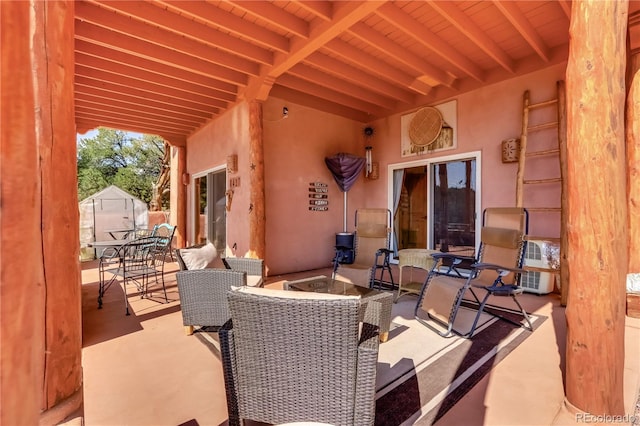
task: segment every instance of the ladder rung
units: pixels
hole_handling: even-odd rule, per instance
[[[524,180],[523,183],[526,184],[539,184],[552,183],[561,182],[561,178],[549,178],[547,179],[538,179]]]
[[[544,123],[533,126],[528,127],[527,130],[530,132],[553,128],[557,127],[558,125],[557,121],[552,122]]]
[[[540,240],[554,242],[560,243],[560,237],[548,237],[534,236],[526,235],[525,238],[525,240],[529,241],[534,240]]]
[[[561,212],[561,208],[559,207],[527,207],[528,212]]]
[[[548,155],[555,154],[559,154],[559,149],[547,149],[549,150],[544,150],[531,152],[527,152],[526,155],[527,157],[531,157]]]
[[[546,272],[556,273],[560,273],[560,269],[546,268],[523,265],[522,269],[526,271]]]
[[[533,109],[549,106],[555,104],[557,104],[558,101],[557,98],[555,98],[549,100],[534,104],[530,104],[528,107],[530,110]]]

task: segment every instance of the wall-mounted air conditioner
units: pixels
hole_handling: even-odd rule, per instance
[[[521,286],[524,291],[539,294],[547,294],[552,292],[554,288],[554,275],[552,272],[528,271],[521,276]],[[547,254],[547,245],[551,243],[547,241],[539,240],[531,240],[527,242],[527,246],[525,254],[524,265],[541,268],[550,268],[550,263]]]

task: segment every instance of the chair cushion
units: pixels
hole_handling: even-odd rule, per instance
[[[484,244],[511,249],[515,249],[519,248],[522,241],[523,234],[521,230],[487,227],[483,227],[481,231],[481,237]]]
[[[236,291],[256,295],[289,299],[321,300],[335,300],[356,299],[360,299],[360,296],[352,296],[340,295],[325,293],[321,293],[298,291],[283,290],[257,287],[241,286],[243,287],[232,287],[232,291]]]
[[[221,259],[218,255],[217,249],[211,242],[202,247],[192,248],[180,249],[179,253],[187,269],[188,270],[192,270],[210,268],[219,268],[223,270],[224,266]]]

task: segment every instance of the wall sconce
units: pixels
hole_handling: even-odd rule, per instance
[[[509,163],[518,162],[519,160],[520,143],[520,139],[512,139],[502,140],[502,163]]]
[[[373,167],[372,160],[372,146],[366,146],[365,149],[365,156],[366,160],[365,171],[365,177],[369,177],[372,172]]]
[[[190,177],[189,173],[186,173],[186,172],[182,174],[182,184],[184,185],[188,185],[190,181]]]
[[[227,173],[236,173],[238,170],[238,159],[236,154],[232,154],[227,157]]]

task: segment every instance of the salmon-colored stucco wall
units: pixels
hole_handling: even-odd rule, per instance
[[[432,158],[476,151],[481,151],[481,205],[479,211],[487,207],[514,206],[517,168],[517,163],[501,163],[501,142],[506,139],[519,138],[521,133],[523,94],[529,89],[532,103],[541,102],[556,97],[556,81],[564,79],[566,62],[543,70],[484,87],[455,98],[457,102],[457,148],[410,157],[401,157],[400,139],[401,129],[400,123],[401,115],[415,111],[411,110],[373,123],[377,133],[372,142],[375,161],[380,161],[380,179],[368,185],[367,194],[370,203],[387,205],[389,181],[388,166],[425,158]],[[552,202],[552,206],[559,206],[559,185],[536,186],[528,185],[525,189],[525,206],[547,207]],[[530,213],[530,235],[556,237],[560,234],[559,213]],[[559,176],[559,163],[557,157],[548,157],[544,159],[527,159],[526,177],[530,179]],[[557,143],[554,129],[530,136],[530,148],[534,141],[542,144]],[[531,113],[531,122],[547,122],[555,120],[555,108],[548,108],[544,111]]]
[[[234,189],[231,206],[231,210],[227,212],[226,222],[227,226],[227,244],[226,251],[228,255],[244,256],[249,251],[249,173],[250,169],[249,152],[249,127],[248,104],[242,103],[227,111],[190,137],[187,144],[187,161],[186,170],[193,182],[193,177],[208,172],[225,169],[228,156],[234,154],[238,156],[238,173],[227,174],[227,188],[229,177],[240,177],[240,186]],[[187,200],[187,226],[188,244],[193,244],[194,207],[193,202],[194,198],[193,185],[189,185]],[[235,243],[238,247],[235,251],[231,249]]]
[[[355,210],[364,207],[387,207],[389,203],[389,166],[415,160],[421,157],[400,157],[401,116],[415,109],[371,123],[375,129],[374,138],[365,142],[362,131],[366,124],[357,122],[277,98],[269,98],[263,105],[263,132],[265,173],[266,249],[265,262],[269,275],[327,267],[334,255],[335,233],[343,231],[343,196],[324,162],[325,157],[341,152],[364,156],[364,145],[373,145],[373,160],[379,163],[379,180],[367,180],[362,174],[348,194],[347,231],[353,231]],[[543,70],[469,92],[457,98],[457,145],[455,149],[426,154],[422,158],[433,158],[477,151],[481,152],[481,210],[489,206],[514,206],[517,163],[503,164],[501,160],[501,140],[520,137],[522,116],[522,98],[525,90],[530,90],[533,103],[556,97],[556,81],[564,79],[565,63]],[[233,177],[240,176],[241,186],[234,191],[232,208],[227,217],[227,253],[235,242],[238,247],[234,255],[244,256],[248,250],[249,173],[248,152],[249,136],[248,104],[239,104],[189,138],[187,149],[187,172],[193,176],[208,170],[225,167],[228,154],[237,153],[239,170]],[[308,187],[311,182],[328,183],[329,210],[325,212],[309,211]],[[559,235],[559,216],[549,217],[531,215],[530,234],[551,237]],[[543,190],[528,191],[532,197],[524,202],[533,205],[543,204],[549,199],[559,199],[558,192]],[[548,175],[556,172],[547,170],[558,167],[555,160],[552,164],[527,162],[529,173]],[[192,228],[192,191],[189,195],[188,236]],[[288,116],[283,119],[283,106],[288,108]]]

